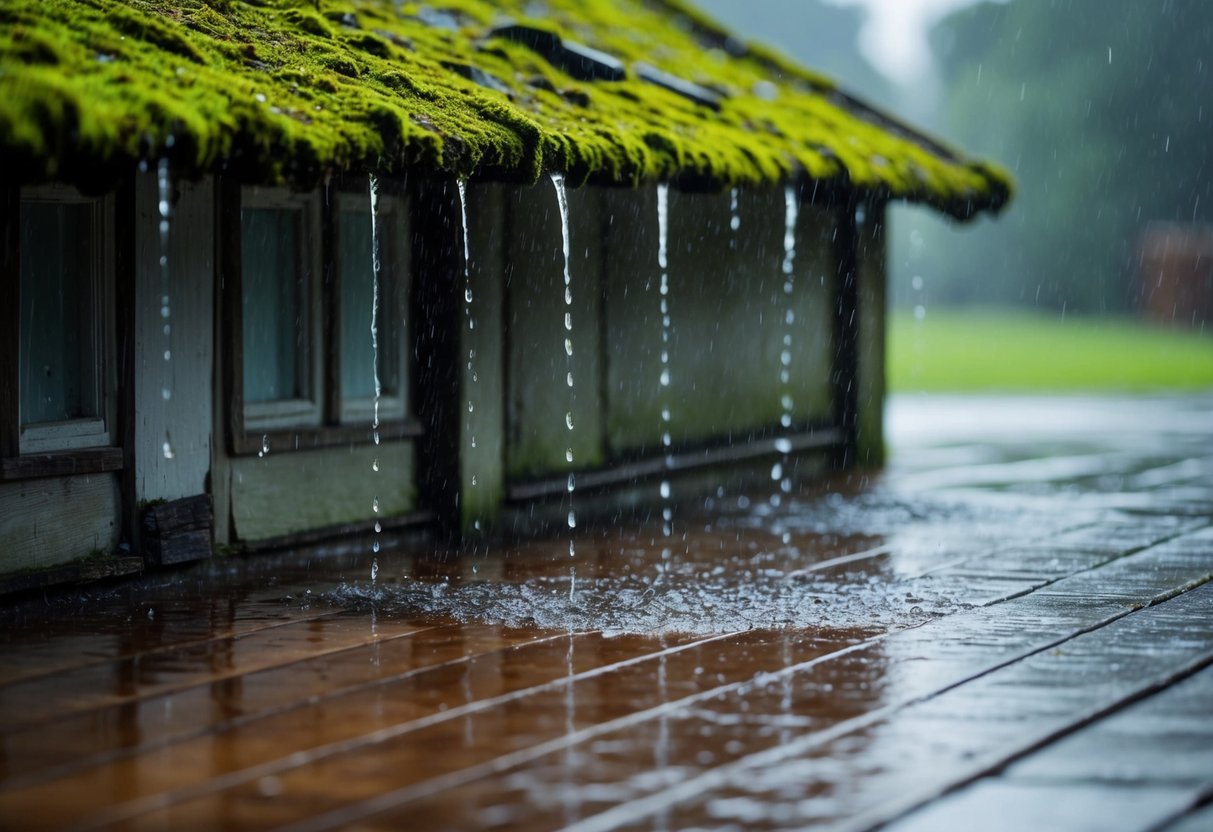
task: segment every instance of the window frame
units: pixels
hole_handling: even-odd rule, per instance
[[[392,275],[385,291],[384,268],[380,274],[378,316],[380,328],[386,312],[395,310],[396,342],[394,358],[398,374],[395,394],[381,393],[379,400],[379,419],[381,424],[407,420],[410,416],[409,380],[410,332],[408,309],[412,274],[411,263],[411,240],[407,199],[403,195],[380,192],[378,199],[377,222],[381,263],[387,264],[389,250],[399,272]],[[340,245],[340,213],[368,205],[368,195],[342,191],[337,195],[335,213],[336,224],[334,269],[336,274],[333,309],[337,320],[333,329],[335,345],[339,357],[345,339],[341,324],[344,299],[341,289],[345,280],[339,259]],[[338,361],[336,388],[333,395],[337,400],[337,420],[344,425],[371,424],[374,417],[374,396],[345,398],[340,388],[340,361]]]
[[[300,349],[303,354],[295,359],[302,364],[302,376],[307,380],[308,396],[300,398],[286,398],[269,401],[244,403],[244,421],[249,430],[271,430],[283,427],[314,427],[322,424],[324,407],[323,328],[323,299],[320,292],[320,275],[322,267],[320,214],[318,194],[299,194],[280,189],[253,188],[242,189],[241,208],[290,210],[299,212],[297,251],[298,264],[303,273],[298,279],[302,295],[306,324]],[[244,375],[242,351],[241,360],[242,400]],[[240,338],[243,345],[243,325]]]
[[[86,195],[65,184],[0,187],[0,328],[4,334],[0,336],[0,481],[123,470],[125,453],[114,443],[121,430],[117,416],[117,228],[117,195],[112,192],[99,196]],[[21,424],[21,395],[21,218],[25,201],[92,205],[89,287],[93,324],[90,343],[81,347],[91,359],[87,366],[98,415],[53,422]]]
[[[309,350],[312,360],[314,409],[296,406],[298,400],[268,403],[244,402],[244,366],[241,211],[251,190],[229,177],[219,177],[217,185],[215,237],[222,362],[221,370],[226,404],[228,451],[234,456],[262,455],[335,446],[373,444],[371,399],[343,402],[340,393],[340,323],[339,210],[366,193],[366,181],[337,181],[300,195],[283,188],[259,189],[254,198],[257,208],[267,199],[271,208],[278,199],[292,205],[301,200],[313,206],[313,217],[306,222],[312,239],[302,245],[315,251],[314,269],[309,284],[311,329]],[[378,435],[380,442],[422,437],[423,427],[410,410],[412,369],[410,288],[412,268],[410,243],[400,253],[404,279],[396,281],[400,327],[401,396],[381,398]],[[400,183],[380,181],[380,215],[386,203],[399,216],[398,223],[407,230],[411,202]]]

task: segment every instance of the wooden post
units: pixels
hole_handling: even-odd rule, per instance
[[[117,191],[114,207],[114,234],[115,326],[117,361],[117,441],[122,451],[123,465],[120,479],[122,535],[130,544],[134,553],[141,553],[140,529],[137,509],[136,444],[137,419],[136,414],[136,376],[138,359],[136,341],[137,266],[138,262],[136,225],[136,181],[133,175],[126,176]]]
[[[858,355],[859,333],[858,252],[859,237],[856,216],[861,203],[852,197],[843,200],[839,208],[838,229],[835,241],[835,258],[837,265],[837,279],[835,291],[833,338],[834,356],[831,372],[834,423],[842,433],[842,443],[835,457],[835,468],[844,469],[854,464],[856,459],[858,404]]]
[[[410,309],[414,364],[411,399],[424,432],[417,443],[418,489],[422,507],[436,513],[438,534],[452,541],[460,534],[461,375],[459,368],[462,321],[459,314],[462,279],[461,218],[453,180],[426,179],[418,185],[413,203],[413,276]]]
[[[0,459],[19,456],[19,380],[20,376],[19,357],[20,333],[20,188],[0,185]]]

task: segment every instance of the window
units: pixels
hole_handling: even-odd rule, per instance
[[[70,188],[47,187],[22,190],[19,213],[18,387],[19,452],[26,454],[110,445],[106,387],[108,327],[104,326],[108,306],[106,289],[111,283],[111,205],[107,198],[86,198]]]
[[[378,303],[376,307],[370,200],[366,190],[299,195],[283,189],[240,187],[224,183],[221,240],[240,241],[225,259],[224,284],[239,287],[227,294],[226,339],[230,346],[229,389],[240,402],[232,414],[233,449],[239,453],[309,447],[370,440],[378,375],[380,434],[384,438],[416,435],[420,431],[408,411],[408,342],[406,330],[409,263],[407,202],[403,194],[381,186],[376,220],[380,259]],[[372,342],[372,318],[376,320],[376,343]]]
[[[340,293],[340,418],[343,423],[365,422],[373,419],[376,372],[380,389],[379,416],[381,420],[404,418],[407,412],[405,373],[407,358],[404,314],[408,286],[406,218],[401,198],[381,195],[378,202],[377,219],[380,265],[377,303],[374,294],[372,223],[369,199],[348,194],[341,197],[337,232]],[[372,341],[372,319],[377,333]]]
[[[259,189],[246,189],[240,214],[243,366],[243,398],[248,426],[315,425],[321,422],[319,333],[320,329],[318,289],[320,229],[315,198]]]

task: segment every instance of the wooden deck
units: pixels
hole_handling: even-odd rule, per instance
[[[771,507],[764,494],[678,510],[673,545],[640,519],[580,538],[574,584],[564,541],[540,542],[442,565],[423,550],[382,553],[371,585],[371,556],[253,558],[13,605],[0,613],[0,826],[6,829],[770,829],[818,825],[841,829],[1211,829],[1213,820],[1213,399],[900,402],[891,414],[895,462],[877,483],[834,483]]]

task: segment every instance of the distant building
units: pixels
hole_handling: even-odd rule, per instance
[[[1206,330],[1213,324],[1213,226],[1202,224],[1150,223],[1142,235],[1139,258],[1138,281],[1142,312],[1147,319],[1157,323]]]
[[[0,573],[26,572],[22,586],[202,557],[218,546],[250,550],[396,532],[418,525],[463,534],[532,530],[534,512],[564,515],[571,471],[582,510],[624,500],[658,502],[663,479],[678,497],[761,478],[798,479],[834,466],[879,465],[882,451],[885,205],[895,198],[925,203],[961,220],[1000,209],[1011,195],[1008,178],[865,106],[825,79],[733,37],[680,1],[588,3],[528,0],[452,0],[437,7],[372,0],[191,3],[9,0],[0,42]],[[567,182],[571,251],[567,297],[554,172]],[[668,198],[668,237],[662,263],[658,201]],[[378,182],[377,212],[371,216],[370,177]]]

